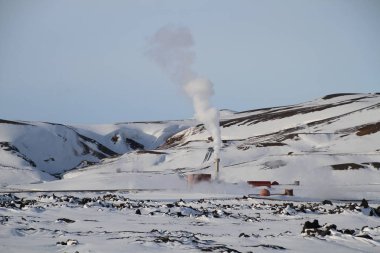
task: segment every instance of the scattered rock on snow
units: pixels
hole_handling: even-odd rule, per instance
[[[57,241],[56,245],[70,245],[68,246],[73,245],[77,245],[79,244],[78,240],[68,239],[69,240],[58,242]]]
[[[66,218],[59,218],[55,221],[58,222],[69,223],[73,223],[76,221]]]
[[[240,233],[239,235],[239,239],[241,237],[245,237],[246,238],[251,237],[249,235],[244,233]]]
[[[320,226],[318,220],[314,220],[313,222],[306,221],[303,228],[302,233],[304,233],[308,235],[309,236],[321,236],[323,237],[328,236],[333,234],[333,230],[335,234],[339,233],[367,239],[372,240],[374,239],[366,232],[363,230],[369,230],[369,229],[366,225],[361,231],[353,229],[343,229],[339,230],[335,224],[326,224],[322,226]]]
[[[319,224],[319,221],[317,220],[312,221],[314,222],[306,221],[305,223],[302,230],[302,233],[304,233],[307,231],[305,230],[313,229],[317,229],[321,227]]]
[[[321,204],[326,205],[333,205],[333,203],[329,200],[325,200],[321,202],[323,203]]]
[[[360,205],[360,206],[364,208],[368,208],[369,206],[368,201],[366,199],[362,199],[362,201]]]
[[[366,234],[360,234],[355,236],[356,237],[365,238],[366,239],[373,240],[373,239],[370,235]]]
[[[293,208],[289,206],[291,205],[287,205],[285,209],[282,210],[282,214],[287,215],[296,215],[297,213],[297,211]]]

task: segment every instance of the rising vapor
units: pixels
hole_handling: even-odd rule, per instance
[[[215,108],[211,106],[210,101],[211,96],[214,94],[213,85],[208,79],[204,78],[197,78],[192,80],[185,84],[184,89],[186,93],[192,99],[195,112],[195,118],[204,124],[206,128],[210,133],[213,139],[214,147],[214,152],[217,159],[219,156],[221,145],[221,135],[219,123],[220,120],[219,115],[219,111]]]
[[[193,50],[194,41],[190,30],[186,27],[164,26],[155,33],[149,40],[149,47],[147,54],[171,79],[175,83],[181,86],[186,93],[192,100],[196,119],[203,123],[213,138],[215,157],[219,158],[221,143],[221,134],[219,124],[219,111],[215,108],[211,106],[210,99],[214,93],[213,88],[213,84],[208,79],[199,77],[192,68],[195,57],[195,53]]]

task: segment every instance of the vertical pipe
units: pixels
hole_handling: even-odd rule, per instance
[[[216,165],[216,169],[217,175],[219,173],[219,169],[220,159],[218,158],[217,157],[215,161]]]

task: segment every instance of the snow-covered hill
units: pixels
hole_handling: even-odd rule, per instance
[[[240,183],[250,180],[267,180],[291,183],[296,180],[301,181],[305,186],[304,195],[318,187],[319,195],[336,193],[336,198],[346,194],[359,198],[364,191],[367,197],[373,198],[379,193],[380,175],[380,94],[375,94],[333,94],[313,101],[295,105],[236,112],[224,110],[220,121],[223,143],[221,154],[221,170],[218,179],[226,183]],[[212,173],[215,177],[213,159],[204,159],[212,145],[209,133],[194,120],[157,122],[123,123],[110,125],[66,126],[52,123],[12,121],[1,120],[0,125],[0,167],[2,171],[1,186],[11,185],[15,188],[55,189],[118,188],[134,187],[141,188],[179,188],[184,182],[177,176],[195,172]],[[346,189],[348,185],[366,185],[356,197],[354,188]],[[25,183],[35,183],[43,181],[47,182],[26,187]]]
[[[122,123],[111,125],[81,126],[67,126],[60,124],[49,123],[0,120],[0,167],[2,171],[1,185],[23,183],[33,183],[41,181],[58,179],[62,173],[77,168],[99,163],[102,159],[119,156],[135,150],[154,149],[162,144],[169,137],[178,132],[191,126],[192,121],[153,122],[133,123]]]

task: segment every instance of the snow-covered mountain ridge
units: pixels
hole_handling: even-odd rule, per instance
[[[306,182],[322,181],[326,183],[335,183],[346,184],[358,182],[370,185],[380,183],[380,93],[373,94],[333,94],[313,101],[295,105],[236,112],[224,110],[220,121],[223,144],[221,152],[221,165],[220,180],[231,183],[237,183],[253,178],[259,180],[278,180],[288,182],[299,180]],[[107,178],[122,177],[142,183],[142,187],[153,187],[154,183],[148,183],[158,176],[181,175],[197,171],[214,174],[213,159],[205,160],[205,156],[212,145],[209,133],[194,120],[154,122],[122,123],[106,125],[93,125],[71,126],[50,123],[0,120],[0,167],[2,173],[1,186],[49,181],[62,177],[62,182],[56,185],[61,187],[64,183],[80,185],[81,180],[92,180],[94,186]],[[151,175],[148,180],[145,175]]]
[[[122,154],[141,149],[154,149],[161,144],[171,135],[188,127],[193,123],[189,121],[155,122],[133,123],[124,123],[109,125],[70,126],[52,123],[16,121],[0,120],[0,167],[5,175],[9,174],[12,178],[14,174],[16,182],[19,172],[25,182],[36,180],[39,181],[39,177],[44,180],[50,180],[60,176],[64,172],[76,168],[98,163],[103,159],[122,155]],[[6,177],[4,176],[1,181],[2,184],[8,184]],[[15,183],[11,179],[10,182]]]

